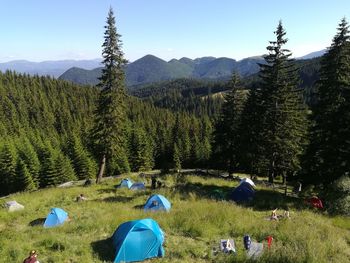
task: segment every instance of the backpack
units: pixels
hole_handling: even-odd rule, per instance
[[[249,250],[251,245],[251,239],[249,235],[245,235],[243,240],[244,242],[244,246],[246,250]]]

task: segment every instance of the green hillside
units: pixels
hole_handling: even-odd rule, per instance
[[[257,262],[300,262],[335,263],[350,262],[350,219],[343,217],[330,217],[323,212],[316,211],[305,207],[301,199],[294,197],[285,197],[280,193],[271,189],[259,187],[254,202],[247,206],[239,206],[228,200],[215,200],[215,194],[219,192],[226,196],[238,183],[234,181],[194,176],[180,177],[167,175],[161,178],[166,187],[159,189],[136,192],[124,189],[117,189],[113,186],[118,184],[123,177],[105,181],[101,184],[88,187],[78,186],[67,188],[53,188],[27,193],[14,194],[0,201],[16,200],[25,206],[25,210],[9,213],[4,209],[0,209],[0,255],[2,262],[21,262],[32,248],[38,250],[40,262],[112,262],[114,253],[109,239],[118,226],[125,221],[146,218],[152,218],[157,221],[165,233],[165,257],[161,259],[154,259],[144,262],[250,262],[245,256],[243,245],[243,235],[249,234],[253,241],[262,242],[270,234],[274,238],[270,252],[265,247],[264,254]],[[159,193],[167,197],[173,205],[170,213],[145,213],[141,207],[152,193]],[[61,207],[69,213],[70,221],[59,227],[47,229],[36,223],[46,217],[52,207]],[[214,254],[213,249],[218,249],[219,239],[232,238],[236,241],[237,255]],[[289,208],[291,219],[276,221],[266,220],[272,209],[279,208],[279,214],[287,207]],[[89,201],[77,203],[74,198],[83,192]],[[137,181],[146,179],[131,174],[123,176],[128,176]]]

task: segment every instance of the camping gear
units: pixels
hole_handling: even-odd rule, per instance
[[[136,182],[138,183],[133,183],[130,188],[132,190],[142,190],[146,189],[145,184],[141,182]]]
[[[245,235],[243,239],[245,249],[248,250],[250,249],[251,243],[251,239],[249,235]]]
[[[263,251],[263,245],[262,243],[252,242],[251,241],[250,247],[247,251],[247,257],[249,258],[256,259],[262,255]]]
[[[312,207],[320,209],[323,209],[323,204],[321,200],[317,197],[313,197],[308,199],[307,198],[306,203],[307,203],[311,205]]]
[[[255,192],[253,188],[249,183],[245,182],[243,182],[237,187],[233,190],[230,196],[231,199],[236,202],[248,202],[254,199]]]
[[[272,244],[273,238],[272,236],[267,236],[266,239],[268,243],[268,249],[270,249]]]
[[[235,246],[233,239],[221,239],[220,244],[220,250],[224,252],[225,253],[236,253]]]
[[[50,213],[48,215],[44,223],[44,227],[47,228],[58,226],[64,223],[68,218],[68,214],[63,209],[59,208],[52,208]]]
[[[113,245],[115,249],[115,256],[114,263],[122,262],[126,262],[141,261],[149,258],[158,257],[164,257],[164,250],[163,246],[164,240],[164,234],[157,222],[152,219],[142,219],[140,220],[129,221],[120,225],[114,233],[112,237]]]
[[[16,201],[9,201],[5,203],[5,205],[9,212],[17,211],[20,210],[24,209],[24,206],[20,204]]]
[[[255,183],[249,178],[244,178],[240,180],[240,184],[241,184],[245,182],[250,184],[251,186],[256,187]]]
[[[149,197],[144,207],[144,211],[169,211],[171,207],[171,203],[162,195],[156,194]]]
[[[125,187],[129,189],[130,189],[133,183],[130,179],[126,178],[128,179],[123,179],[120,184],[119,187],[121,188]]]

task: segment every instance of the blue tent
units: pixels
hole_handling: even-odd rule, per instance
[[[123,179],[120,184],[119,186],[120,188],[125,187],[129,188],[130,189],[133,183],[131,180],[127,178],[128,179]]]
[[[135,184],[134,182],[130,188],[132,190],[142,190],[146,189],[145,184],[141,182],[136,182]]]
[[[147,211],[157,211],[161,210],[165,211],[169,211],[171,207],[171,203],[162,195],[156,194],[157,195],[152,195],[147,201],[144,207],[144,210]]]
[[[52,208],[50,213],[48,215],[44,223],[44,227],[48,228],[50,227],[54,227],[62,224],[68,219],[68,215],[63,209],[57,208]]]
[[[253,188],[250,184],[246,182],[242,182],[239,186],[235,188],[231,194],[230,198],[236,202],[245,202],[250,201],[254,198],[255,192]]]
[[[152,219],[143,219],[139,220],[129,221],[124,223],[120,225],[114,233],[112,237],[113,242],[113,246],[115,249],[115,256],[114,263],[124,262],[128,262],[141,261],[149,258],[158,257],[164,257],[164,249],[162,245],[164,241],[164,235],[157,222]]]

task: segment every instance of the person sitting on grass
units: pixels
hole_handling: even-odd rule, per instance
[[[279,220],[276,211],[277,213],[277,207],[276,209],[272,211],[270,218],[270,220],[274,220],[278,221]]]
[[[76,199],[77,202],[85,201],[88,199],[81,193]]]
[[[35,250],[31,250],[33,251],[30,251],[29,256],[25,259],[24,259],[23,263],[39,263],[39,261],[37,259],[37,252]]]

